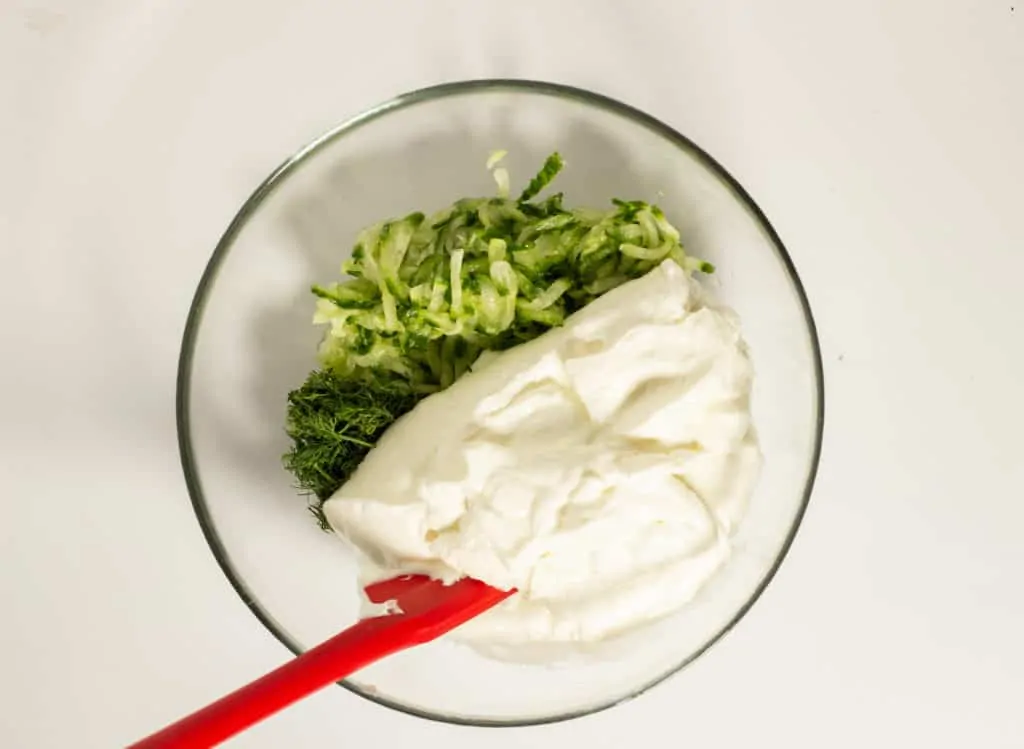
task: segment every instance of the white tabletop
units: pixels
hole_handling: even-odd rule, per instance
[[[524,730],[466,729],[405,717],[332,687],[234,741],[237,747],[418,746],[456,748],[654,745],[667,730],[690,747],[1024,747],[1024,431],[1024,296],[1024,0],[688,1],[462,1],[0,0],[0,496],[2,500],[0,742],[5,748],[120,746],[280,663],[287,654],[230,590],[202,539],[181,478],[173,414],[175,364],[187,306],[213,245],[246,195],[285,155],[340,120],[399,92],[446,80],[492,76],[547,78],[608,93],[664,119],[715,155],[754,195],[785,241],[806,285],[822,338],[826,373],[826,440],[821,470],[805,525],[779,575],[739,627],[685,673],[633,703],[575,722]]]

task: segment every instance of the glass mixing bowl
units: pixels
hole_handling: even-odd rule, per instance
[[[319,529],[280,463],[289,443],[283,429],[286,396],[314,366],[320,331],[312,326],[311,283],[334,280],[359,228],[384,218],[438,209],[461,197],[495,193],[484,163],[492,149],[506,149],[515,193],[550,152],[560,150],[567,164],[556,183],[569,205],[604,207],[614,195],[657,202],[680,229],[686,250],[718,267],[709,283],[716,297],[740,313],[757,373],[752,404],[765,459],[763,475],[735,540],[735,555],[690,605],[623,645],[613,657],[548,666],[500,663],[445,639],[408,651],[367,668],[341,686],[381,704],[430,719],[479,725],[525,725],[581,716],[635,696],[683,668],[734,626],[758,597],[781,563],[807,505],[818,461],[823,425],[822,365],[814,324],[798,275],[778,236],[745,190],[710,156],[672,128],[633,108],[594,93],[550,83],[493,80],[445,84],[401,96],[335,128],[288,159],[245,202],[215,250],[198,287],[187,322],[178,374],[177,411],[181,456],[191,498],[206,537],[224,573],[256,618],[297,655],[357,620],[358,605],[353,554],[340,539]]]

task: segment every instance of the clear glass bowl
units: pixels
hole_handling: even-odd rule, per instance
[[[358,610],[354,559],[343,541],[319,530],[280,462],[289,444],[283,429],[286,394],[314,367],[319,333],[311,324],[310,284],[335,278],[359,228],[383,218],[439,208],[462,196],[493,194],[494,186],[483,164],[492,149],[506,149],[514,188],[527,180],[549,152],[559,150],[568,164],[556,183],[569,204],[602,207],[617,196],[656,201],[679,228],[688,251],[717,265],[710,283],[717,297],[740,312],[757,373],[753,404],[766,464],[748,514],[735,539],[735,556],[688,607],[623,646],[615,657],[552,667],[496,662],[445,639],[398,655],[365,669],[342,686],[380,704],[430,719],[479,725],[524,725],[577,717],[634,697],[693,661],[740,620],[771,579],[790,545],[808,501],[818,461],[823,423],[822,365],[814,324],[800,280],[778,236],[745,190],[710,156],[672,128],[622,103],[586,91],[548,83],[520,81],[473,81],[442,85],[401,96],[335,128],[288,159],[246,201],[218,245],[201,280],[188,319],[179,366],[177,411],[181,456],[190,494],[202,529],[224,573],[257,618],[291,651],[298,654],[355,621]]]

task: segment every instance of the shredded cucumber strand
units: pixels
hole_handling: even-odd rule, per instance
[[[451,253],[450,279],[451,299],[451,309],[454,315],[462,311],[462,280],[461,275],[464,252],[463,250],[456,250]]]

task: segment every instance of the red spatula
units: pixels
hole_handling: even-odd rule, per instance
[[[451,585],[423,576],[405,576],[370,585],[364,590],[373,603],[397,602],[397,612],[363,620],[266,675],[133,745],[128,749],[197,749],[214,746],[289,705],[379,659],[409,647],[433,640],[494,606],[516,592],[498,590],[478,580],[465,578]]]

